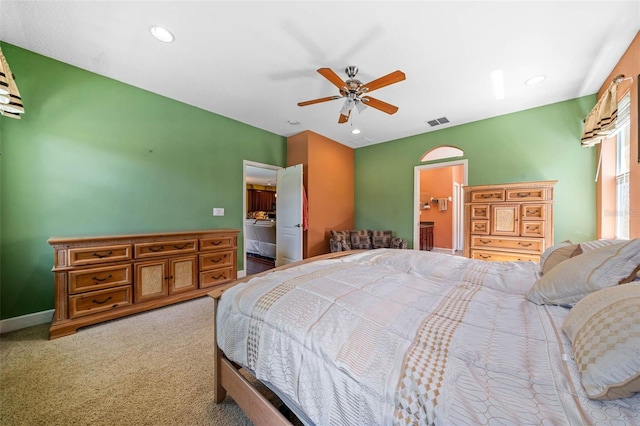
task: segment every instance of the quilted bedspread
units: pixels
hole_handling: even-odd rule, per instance
[[[613,401],[594,401],[586,398],[572,354],[570,344],[560,327],[568,309],[560,307],[535,305],[523,298],[540,273],[538,264],[531,262],[488,262],[421,251],[380,249],[336,259],[317,261],[259,277],[225,291],[221,299],[217,315],[218,344],[228,358],[252,371],[256,377],[274,387],[305,414],[306,420],[319,425],[375,425],[408,424],[433,425],[522,424],[566,425],[599,424],[640,424],[640,396]]]

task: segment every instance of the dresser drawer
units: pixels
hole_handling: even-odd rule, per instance
[[[505,201],[505,191],[502,189],[490,190],[474,190],[470,192],[470,202],[485,202]]]
[[[110,266],[87,269],[75,270],[69,272],[69,292],[73,294],[82,292],[91,291],[123,285],[132,284],[131,269],[131,264]]]
[[[489,221],[485,220],[471,220],[471,224],[470,233],[473,234],[489,234]]]
[[[132,259],[131,245],[127,244],[128,245],[115,245],[87,247],[72,249],[68,249],[69,263],[68,261],[69,266],[80,266],[93,264],[108,263],[118,261],[124,261]]]
[[[471,219],[480,219],[489,220],[489,213],[490,209],[488,204],[480,204],[476,205],[471,205],[470,208],[470,213]]]
[[[520,223],[522,227],[521,231],[521,235],[525,237],[543,237],[545,234],[545,222],[541,221],[524,221]]]
[[[213,286],[227,282],[234,279],[233,268],[229,267],[229,268],[220,269],[202,272],[200,274],[200,288],[204,288]]]
[[[139,243],[135,244],[135,255],[136,259],[141,259],[160,256],[164,256],[176,254],[180,254],[193,253],[197,251],[197,239],[191,240],[182,240],[166,241],[146,243]]]
[[[471,251],[471,258],[489,261],[528,261],[539,262],[540,256],[524,254],[508,253],[504,252],[481,250],[475,250],[475,249]]]
[[[521,207],[521,214],[523,220],[545,220],[546,205],[542,204],[523,204]]]
[[[215,250],[231,248],[235,246],[234,242],[236,238],[233,236],[215,236],[217,237],[203,238],[199,240],[199,246],[201,251],[208,250]]]
[[[523,188],[519,189],[506,189],[506,201],[539,201],[546,200],[547,194],[547,190],[544,188]]]
[[[530,252],[534,254],[542,254],[545,247],[543,239],[527,238],[520,238],[498,237],[500,238],[481,236],[471,236],[471,246],[475,248],[480,247],[495,248]]]
[[[233,261],[234,251],[225,251],[223,252],[217,252],[206,254],[200,255],[199,263],[201,271],[233,266]]]
[[[75,295],[69,296],[69,317],[73,318],[111,310],[132,304],[132,297],[131,285],[126,285],[109,289],[101,290]]]

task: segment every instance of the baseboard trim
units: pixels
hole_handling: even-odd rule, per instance
[[[51,322],[54,313],[54,309],[43,311],[12,318],[5,319],[0,321],[0,334],[9,332],[25,328],[32,326]]]

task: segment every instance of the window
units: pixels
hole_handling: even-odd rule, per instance
[[[615,228],[616,238],[621,239],[629,239],[629,227],[630,209],[629,198],[630,188],[629,184],[630,170],[630,94],[626,94],[620,101],[618,105],[618,120],[616,132],[616,218]]]

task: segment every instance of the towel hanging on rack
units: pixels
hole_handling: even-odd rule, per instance
[[[447,199],[445,198],[440,198],[439,200],[438,198],[439,211],[446,211],[447,209]]]

